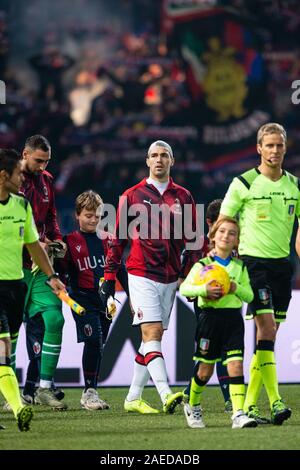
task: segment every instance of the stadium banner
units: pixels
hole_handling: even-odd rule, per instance
[[[223,8],[210,15],[202,17],[191,16],[175,23],[173,28],[167,33],[168,43],[176,49],[185,65],[186,81],[191,101],[191,125],[198,129],[199,137],[199,154],[204,162],[206,171],[214,173],[218,171],[234,174],[236,166],[248,168],[257,163],[257,152],[254,146],[257,129],[272,118],[272,104],[268,101],[267,86],[268,82],[264,58],[261,52],[260,41],[252,24]],[[183,9],[176,2],[177,10]]]
[[[100,376],[101,386],[128,386],[131,381],[135,355],[140,343],[139,328],[131,328],[131,315],[126,295],[121,291],[117,295],[118,301],[118,312],[113,322],[106,346]],[[194,340],[195,322],[192,303],[187,302],[185,298],[178,294],[173,309],[169,328],[165,333],[163,340],[163,352],[166,362],[170,385],[183,385],[187,383],[192,373],[193,367],[192,357],[194,350]],[[300,381],[299,367],[300,363],[300,338],[298,308],[300,301],[300,290],[293,292],[287,321],[281,325],[276,345],[276,355],[278,366],[278,375],[280,383],[296,383]],[[58,385],[65,386],[83,386],[83,379],[81,367],[82,343],[78,344],[76,338],[75,324],[68,306],[64,306],[65,324],[63,334],[63,341],[56,379]],[[17,365],[20,384],[24,384],[28,360],[25,342],[25,333],[22,325],[18,343],[17,354]],[[245,377],[248,382],[248,371],[254,345],[254,329],[253,320],[246,321],[245,350]],[[209,384],[217,384],[217,378],[214,374]]]
[[[173,25],[173,23],[199,18],[212,15],[224,9],[222,0],[164,0],[162,6],[162,31],[168,31]]]

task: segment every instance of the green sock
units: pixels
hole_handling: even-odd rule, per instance
[[[274,351],[270,350],[261,350],[257,349],[257,359],[260,369],[263,381],[269,400],[271,406],[276,401],[281,399],[278,388],[278,382],[276,368],[276,363],[275,358]]]
[[[0,366],[0,390],[3,395],[5,399],[11,407],[16,418],[19,409],[23,407],[21,400],[18,383],[17,379],[13,370],[10,366]]]
[[[41,368],[40,379],[45,380],[51,381],[53,379],[59,358],[60,353],[61,349],[62,333],[53,333],[45,332],[42,348],[41,361]]]
[[[229,386],[230,395],[232,402],[233,414],[237,411],[239,410],[243,410],[245,397],[245,384],[236,384],[230,383]]]
[[[14,372],[15,374],[16,372],[16,352],[18,336],[18,333],[14,333],[16,334],[11,334],[11,350],[10,361],[11,359],[10,365]]]
[[[205,390],[206,385],[201,382],[200,379],[193,377],[191,383],[190,393],[189,398],[189,405],[192,406],[199,406],[201,403],[202,395],[204,388]],[[197,382],[201,383],[201,385],[198,383]]]
[[[254,352],[250,365],[249,383],[248,386],[246,396],[244,407],[244,411],[247,412],[250,406],[257,404],[258,398],[260,394],[263,383],[263,381],[260,369],[257,363],[257,356]]]

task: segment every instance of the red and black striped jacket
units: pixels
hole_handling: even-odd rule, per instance
[[[51,240],[55,240],[62,239],[62,235],[58,225],[54,194],[53,181],[53,177],[48,171],[44,171],[40,174],[37,174],[24,172],[24,179],[20,191],[31,204],[34,218],[41,242],[46,237]],[[23,268],[31,269],[32,262],[26,249],[23,252]]]
[[[124,249],[130,238],[131,242],[130,251],[126,263],[128,273],[147,278],[162,283],[170,283],[177,280],[181,271],[181,254],[188,240],[185,235],[185,228],[196,229],[196,207],[193,199],[189,191],[173,182],[171,177],[167,188],[162,195],[152,184],[148,184],[146,177],[140,183],[129,189],[121,196],[117,215],[115,237],[110,243],[105,268],[105,280],[114,280],[120,265]],[[142,205],[147,218],[148,228],[145,234],[145,228],[138,224],[129,234],[128,228],[138,214],[128,215],[134,204]],[[153,212],[153,207],[163,209],[163,205],[168,206],[170,215],[170,235],[168,239],[163,237],[163,232],[165,228],[160,216]],[[187,250],[186,255],[190,260],[192,266],[201,256],[202,241],[199,241],[197,250]],[[184,205],[190,205],[190,218],[185,214]],[[154,238],[151,229],[159,236]],[[176,232],[178,239],[174,236]],[[181,231],[182,236],[178,237]],[[180,213],[184,214],[181,218]]]

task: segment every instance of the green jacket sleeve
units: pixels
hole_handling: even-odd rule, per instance
[[[193,281],[194,281],[195,274],[203,267],[200,263],[196,262],[190,271],[184,282],[181,284],[180,289],[180,294],[187,297],[197,297],[199,296],[206,297],[207,294],[205,285],[195,285]]]
[[[248,272],[246,267],[245,265],[243,270],[241,278],[239,283],[236,282],[237,288],[234,294],[238,296],[241,300],[247,303],[249,303],[253,300],[254,296],[254,294],[251,286],[249,277]]]

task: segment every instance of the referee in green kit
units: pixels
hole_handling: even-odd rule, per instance
[[[287,138],[285,129],[278,123],[267,123],[258,130],[257,139],[257,151],[261,158],[260,165],[233,179],[226,194],[220,210],[220,216],[239,216],[241,231],[239,249],[239,254],[247,267],[255,299],[249,306],[250,317],[254,317],[257,330],[256,347],[251,363],[249,383],[245,403],[245,410],[249,417],[255,418],[259,424],[268,424],[270,420],[261,416],[257,402],[263,383],[270,402],[272,424],[280,425],[291,416],[291,409],[286,406],[279,395],[274,348],[276,333],[281,322],[285,321],[291,295],[292,266],[289,259],[291,239],[295,218],[298,218],[297,241],[300,236],[299,224],[300,216],[300,186],[299,179],[286,171],[282,167],[286,150]]]
[[[48,281],[54,293],[58,295],[61,290],[65,291],[65,286],[57,277],[46,253],[41,246],[29,202],[21,196],[17,195],[20,189],[23,178],[21,168],[21,156],[13,149],[0,149],[0,390],[13,412],[20,431],[27,431],[33,415],[32,408],[22,403],[17,380],[14,371],[11,366],[11,336],[17,335],[22,322],[25,298],[25,286],[23,282],[22,257],[23,246],[25,245],[35,263],[48,277]]]

